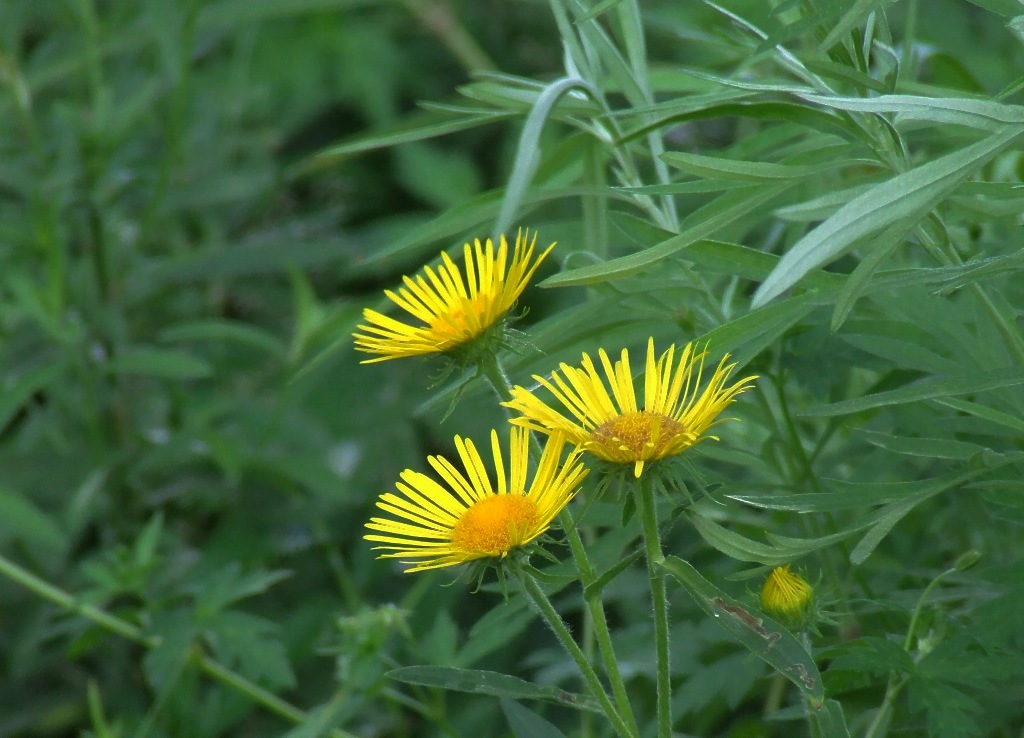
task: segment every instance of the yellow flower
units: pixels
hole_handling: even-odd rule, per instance
[[[704,390],[700,390],[706,349],[697,353],[690,343],[683,348],[676,366],[674,344],[656,360],[653,337],[648,343],[644,385],[644,408],[638,410],[627,350],[623,349],[620,360],[613,366],[602,348],[599,357],[611,388],[611,396],[590,355],[583,353],[582,370],[562,363],[549,380],[539,376],[533,378],[547,389],[578,422],[574,422],[523,387],[513,387],[512,400],[502,404],[522,414],[511,423],[544,433],[562,432],[570,440],[601,459],[622,464],[633,464],[635,477],[639,478],[646,463],[681,453],[704,438],[707,430],[723,420],[715,419],[740,393],[750,388],[755,376],[747,377],[729,386],[725,383],[736,364],[726,365],[728,354],[721,361]]]
[[[767,578],[760,593],[761,606],[767,614],[780,620],[789,626],[803,624],[810,610],[813,598],[813,588],[803,577],[790,571],[790,564],[783,567],[776,567]]]
[[[405,287],[385,292],[388,298],[420,323],[411,325],[368,308],[364,310],[365,324],[359,326],[354,336],[356,349],[379,356],[361,362],[370,363],[408,356],[448,352],[473,340],[495,325],[515,303],[541,262],[556,244],[552,244],[533,261],[537,231],[530,242],[529,231],[519,231],[510,265],[507,242],[503,234],[496,252],[490,238],[482,245],[479,239],[464,245],[465,279],[460,269],[445,251],[441,253],[442,264],[435,270],[427,265],[421,274],[403,277]]]
[[[510,428],[509,464],[510,473],[507,479],[497,431],[491,430],[491,443],[497,482],[496,490],[477,450],[470,440],[456,436],[455,441],[463,471],[442,457],[430,456],[427,461],[444,483],[439,483],[427,475],[406,469],[396,487],[401,494],[383,493],[376,506],[394,517],[390,518],[372,518],[365,527],[385,535],[370,534],[363,536],[367,540],[384,544],[374,549],[390,551],[379,558],[398,558],[411,565],[410,572],[451,566],[483,558],[504,558],[512,551],[533,541],[544,532],[573,496],[587,471],[579,460],[580,450],[574,450],[563,464],[559,462],[566,440],[560,435],[552,436],[545,445],[537,469],[528,485],[529,438],[526,429]]]

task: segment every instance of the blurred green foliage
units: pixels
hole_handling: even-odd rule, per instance
[[[415,361],[360,367],[347,342],[364,306],[383,307],[382,290],[463,240],[522,223],[560,244],[523,301],[530,350],[508,358],[517,383],[591,350],[705,338],[762,378],[714,442],[700,445],[687,484],[710,495],[690,510],[665,499],[666,547],[738,599],[772,564],[796,561],[819,578],[836,620],[814,643],[828,701],[812,723],[820,733],[1017,737],[1024,726],[1024,485],[1024,262],[1021,252],[1024,13],[1014,0],[731,2],[643,2],[644,41],[628,20],[635,3],[304,0],[4,2],[0,7],[0,552],[6,562],[0,593],[0,736],[322,736],[580,735],[580,717],[549,690],[580,691],[571,666],[524,604],[443,573],[403,577],[360,540],[375,497],[459,433],[480,438],[503,417],[485,387],[473,381],[442,425],[461,376],[434,387],[431,365]],[[686,735],[789,736],[806,732],[798,696],[678,588],[671,598],[677,730]],[[622,666],[643,716],[653,711],[650,613],[638,568],[604,587]],[[613,496],[589,504],[585,522],[597,571],[607,571],[635,551],[639,533]],[[449,693],[445,675],[488,671],[534,682],[526,700],[494,676],[478,694]],[[522,122],[566,67],[600,93],[562,95],[542,121]],[[576,630],[585,630],[575,591],[554,598]],[[119,618],[129,635],[98,626],[87,606]],[[435,678],[393,668],[427,666],[451,668]],[[982,560],[970,570],[953,564],[973,548]],[[608,734],[592,715],[587,735]]]

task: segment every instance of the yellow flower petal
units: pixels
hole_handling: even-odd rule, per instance
[[[356,349],[376,356],[361,363],[370,363],[408,356],[448,352],[472,341],[496,324],[512,307],[541,263],[555,245],[551,245],[534,259],[537,232],[519,231],[510,261],[507,240],[502,235],[496,251],[491,239],[465,244],[463,249],[465,275],[447,253],[442,252],[440,265],[435,268],[426,265],[422,274],[402,277],[404,286],[394,291],[386,290],[385,295],[419,324],[410,325],[368,308],[363,311],[364,322],[354,335]]]
[[[376,549],[387,551],[380,558],[398,558],[410,565],[409,572],[455,565],[483,558],[503,558],[515,549],[528,544],[545,532],[558,514],[572,498],[587,472],[580,461],[580,452],[577,448],[562,462],[566,439],[560,433],[551,436],[545,446],[532,479],[528,480],[528,430],[512,426],[509,431],[509,457],[506,465],[497,431],[491,432],[491,451],[498,480],[496,492],[487,467],[473,443],[457,436],[455,443],[462,469],[441,457],[429,457],[430,465],[441,477],[443,484],[426,475],[406,469],[395,489],[401,494],[383,493],[377,503],[378,508],[394,516],[390,518],[374,517],[365,526],[370,532],[364,539],[380,544]]]
[[[680,351],[677,364],[674,344],[657,358],[652,337],[648,342],[644,378],[644,408],[638,409],[628,353],[624,348],[614,365],[602,348],[598,353],[604,377],[599,373],[591,357],[584,352],[580,369],[563,364],[548,378],[534,377],[561,405],[563,412],[550,406],[526,389],[518,386],[512,389],[512,400],[501,403],[520,414],[511,421],[514,425],[547,433],[561,433],[597,457],[613,462],[632,465],[636,477],[640,476],[646,463],[681,453],[705,438],[715,439],[706,432],[722,420],[717,417],[741,393],[750,388],[756,377],[752,375],[728,386],[728,379],[736,364],[727,364],[728,355],[720,362],[706,388],[701,391],[705,350],[697,352],[688,344]]]

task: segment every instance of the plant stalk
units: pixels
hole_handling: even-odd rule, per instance
[[[635,735],[629,728],[611,701],[592,666],[572,636],[567,626],[535,579],[527,572],[517,569],[516,574],[527,596],[575,663],[589,690],[599,703],[603,712],[619,736],[626,738]]]
[[[597,579],[597,574],[589,560],[586,548],[569,508],[565,507],[559,514],[558,521],[565,534],[585,593],[585,600],[592,627],[591,631],[596,638],[604,670],[610,682],[617,707],[629,729],[628,736],[639,738],[639,731],[614,650],[605,612],[599,591],[590,591],[590,587]],[[508,401],[512,395],[512,384],[500,360],[495,356],[481,363],[481,369],[501,401]],[[540,444],[535,435],[530,433],[531,448],[536,458],[540,458],[542,451]]]
[[[640,478],[634,486],[635,497],[643,534],[653,607],[654,619],[657,674],[656,678],[658,738],[671,738],[672,717],[671,712],[671,683],[667,594],[664,569],[660,566],[664,561],[659,535],[653,485],[649,474]]]

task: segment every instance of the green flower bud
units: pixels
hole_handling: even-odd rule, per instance
[[[814,590],[807,580],[798,574],[790,572],[790,565],[773,569],[761,589],[760,598],[761,606],[766,613],[790,628],[801,628],[807,625],[814,612]]]

